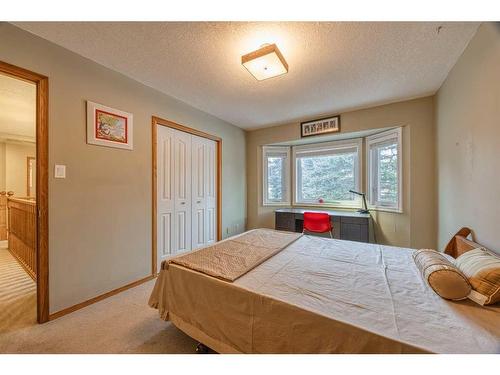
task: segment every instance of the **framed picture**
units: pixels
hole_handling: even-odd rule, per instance
[[[89,101],[87,101],[87,143],[102,146],[133,150],[133,115],[129,113]]]
[[[310,121],[300,123],[301,129],[301,137],[305,137],[318,135],[322,135],[339,132],[340,130],[340,117],[339,115],[331,117]]]

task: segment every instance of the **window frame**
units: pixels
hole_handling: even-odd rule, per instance
[[[385,211],[403,213],[403,156],[402,133],[402,127],[399,127],[366,137],[366,170],[367,200],[368,208],[381,211]],[[397,191],[398,191],[397,202],[395,205],[388,205],[381,202],[377,201],[377,195],[374,190],[374,183],[373,179],[377,174],[374,169],[375,167],[372,152],[372,148],[378,146],[382,146],[385,144],[392,144],[391,140],[396,140],[397,144],[397,160],[398,164],[397,169],[398,175],[397,182],[398,186]]]
[[[354,138],[352,139],[326,142],[302,145],[292,147],[292,164],[293,162],[292,175],[293,197],[292,206],[301,206],[339,208],[361,208],[360,199],[355,199],[351,201],[340,200],[322,203],[310,201],[298,201],[300,177],[298,174],[298,162],[301,154],[319,155],[331,152],[330,154],[341,153],[347,149],[355,149],[357,154],[357,161],[355,164],[355,185],[354,190],[358,191],[362,185],[362,170],[363,148],[363,138]]]
[[[290,183],[290,165],[291,161],[290,156],[291,154],[289,146],[262,146],[262,198],[263,206],[290,206],[290,192],[291,188]],[[285,160],[282,178],[282,186],[284,193],[282,201],[270,200],[268,198],[268,162],[267,164],[268,156],[281,156],[285,155]]]

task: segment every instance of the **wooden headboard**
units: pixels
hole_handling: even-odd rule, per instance
[[[444,252],[445,253],[455,258],[471,250],[483,246],[475,242],[467,239],[466,237],[470,235],[473,232],[468,228],[464,227],[459,230],[452,238],[446,246]]]

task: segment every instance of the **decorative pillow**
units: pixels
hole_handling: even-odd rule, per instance
[[[479,303],[486,305],[495,303],[500,301],[500,257],[496,255],[484,248],[477,248],[460,255],[455,262],[456,266],[465,274],[473,288],[479,295],[477,299],[470,298]]]
[[[422,249],[417,251],[413,254],[413,258],[424,279],[438,295],[445,299],[456,300],[466,299],[471,291],[471,286],[466,276],[443,255],[435,250],[427,249]]]

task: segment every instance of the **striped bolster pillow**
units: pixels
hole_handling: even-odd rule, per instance
[[[435,250],[427,249],[421,249],[413,253],[413,258],[423,278],[436,293],[444,299],[455,300],[460,300],[468,297],[471,290],[471,286],[466,276],[452,263],[442,254]]]

